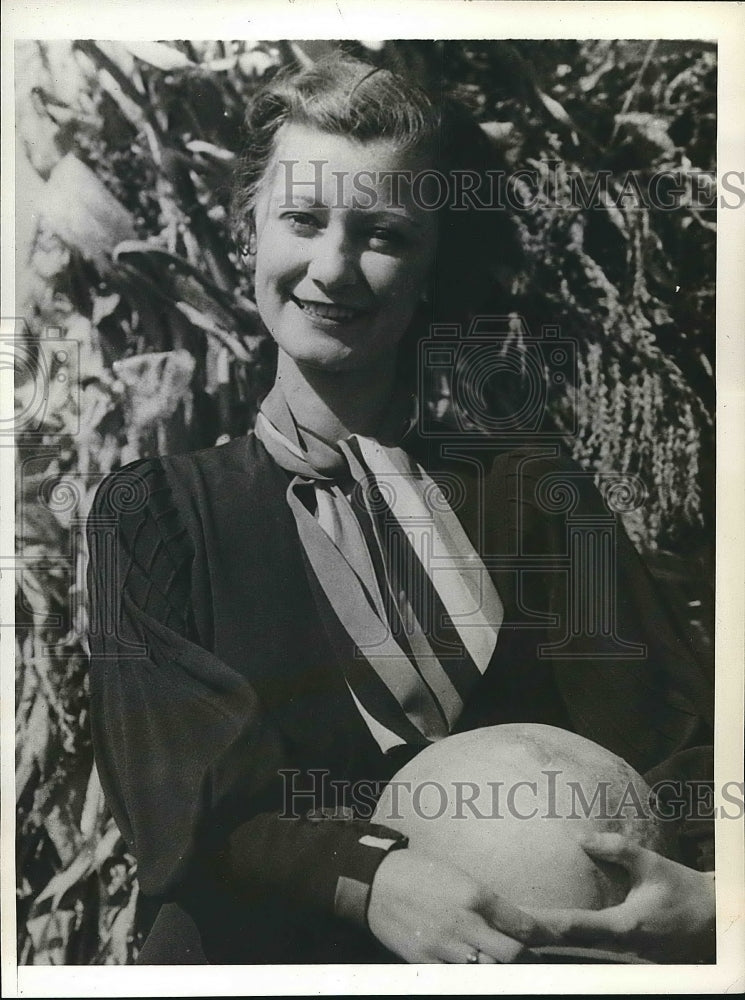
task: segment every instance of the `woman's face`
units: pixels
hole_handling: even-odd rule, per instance
[[[286,124],[278,133],[275,154],[262,182],[256,204],[256,259],[255,288],[257,305],[265,325],[282,350],[300,364],[329,371],[361,370],[392,359],[425,289],[435,257],[437,234],[436,213],[417,206],[410,196],[410,184],[401,182],[398,194],[392,187],[391,171],[419,171],[431,165],[420,156],[400,153],[387,141],[361,143],[296,124]]]

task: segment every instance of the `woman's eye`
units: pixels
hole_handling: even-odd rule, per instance
[[[398,230],[377,227],[370,232],[369,237],[371,245],[375,248],[392,250],[401,248],[404,243],[404,236]]]
[[[320,229],[320,222],[316,217],[307,213],[294,212],[286,214],[283,218],[290,226],[290,228],[299,233],[307,233]]]

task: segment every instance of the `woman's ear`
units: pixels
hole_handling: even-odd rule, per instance
[[[244,268],[248,275],[252,277],[255,269],[256,263],[257,241],[255,228],[252,220],[246,225],[238,246],[240,264]]]
[[[253,224],[251,224],[247,236],[247,238],[240,248],[241,255],[243,258],[256,256],[256,233]]]

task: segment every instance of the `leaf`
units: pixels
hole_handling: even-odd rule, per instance
[[[481,123],[481,128],[493,143],[500,148],[509,146],[513,140],[515,132],[515,127],[513,122],[505,122],[492,121]]]
[[[121,296],[117,293],[113,293],[105,296],[95,295],[93,301],[93,306],[91,320],[92,325],[97,326],[101,320],[109,316],[115,311],[121,300]]]
[[[314,64],[314,60],[296,41],[289,41],[288,44],[291,51],[294,57],[300,66],[304,68],[311,68]]]
[[[16,267],[19,274],[31,255],[38,228],[38,219],[36,208],[44,189],[44,182],[32,165],[28,157],[23,151],[22,144],[19,140],[16,144],[15,171],[15,189],[16,193],[15,226]]]
[[[107,41],[101,40],[96,42],[97,48],[115,64],[122,72],[127,77],[134,80],[136,72],[136,65],[132,55],[125,45],[117,41]]]
[[[71,863],[75,857],[81,839],[75,825],[74,819],[68,803],[63,799],[71,797],[72,789],[69,784],[54,786],[54,799],[62,801],[47,801],[44,806],[44,814],[43,825],[59,857],[62,864],[66,865]]]
[[[206,69],[212,72],[223,72],[232,69],[236,66],[238,60],[238,56],[231,56],[207,61],[200,64],[202,68]]]
[[[243,75],[252,78],[262,77],[269,69],[277,64],[277,59],[271,55],[259,49],[255,49],[251,51],[243,53],[238,57],[238,67]]]
[[[610,194],[606,189],[599,188],[599,199],[604,205],[609,218],[612,222],[621,233],[625,239],[628,239],[628,231],[623,214],[614,202]]]
[[[36,624],[44,624],[47,618],[49,610],[46,589],[38,577],[28,565],[18,568],[17,574],[19,581],[19,587],[25,600],[27,607],[36,620]]]
[[[164,71],[169,71],[196,66],[186,55],[176,48],[159,42],[141,41],[132,42],[128,41],[123,43],[125,48],[138,59]]]
[[[103,834],[94,849],[94,864],[98,869],[104,861],[113,854],[114,850],[121,838],[121,835],[113,820],[114,819],[110,819]]]
[[[26,923],[26,928],[33,943],[34,951],[33,964],[41,966],[46,965],[66,965],[66,951],[75,921],[75,913],[71,910],[61,910],[31,918]]]
[[[251,358],[237,338],[218,326],[212,318],[184,302],[176,302],[176,307],[196,326],[218,339],[224,346],[228,347],[239,360],[249,362]]]
[[[632,138],[643,140],[660,152],[673,153],[675,149],[675,145],[668,133],[668,123],[664,118],[645,112],[628,112],[621,114],[617,114],[614,118],[617,128],[623,127]]]
[[[125,387],[131,427],[141,432],[173,416],[180,402],[190,394],[190,385],[196,362],[190,353],[183,348],[174,351],[150,353],[119,360],[113,364],[114,371]]]
[[[136,880],[132,886],[128,902],[116,912],[111,924],[107,942],[102,934],[102,944],[106,944],[106,950],[112,962],[122,965],[127,963],[129,952],[129,943],[131,939],[136,914],[139,891],[139,887]]]
[[[544,106],[551,116],[557,121],[574,130],[575,126],[572,120],[560,102],[536,88],[536,93]]]
[[[41,200],[40,211],[48,225],[69,246],[76,248],[85,257],[99,264],[105,264],[110,253],[118,243],[134,236],[135,231],[132,216],[105,187],[96,174],[73,154],[69,152],[53,169]]]
[[[231,161],[235,159],[235,153],[217,146],[209,142],[201,140],[193,140],[186,143],[186,147],[190,152],[206,154],[220,160]]]
[[[20,750],[19,759],[16,766],[15,783],[17,802],[22,797],[37,765],[42,775],[45,769],[50,733],[49,705],[41,692],[37,692],[27,721],[19,738]]]
[[[57,906],[64,895],[71,887],[91,873],[94,866],[94,853],[92,845],[88,843],[80,851],[69,865],[53,877],[37,897],[33,905],[33,910],[37,910],[45,900],[51,899],[52,910],[56,910]]]
[[[580,89],[583,93],[588,94],[594,90],[601,78],[615,66],[615,60],[613,54],[609,51],[604,61],[589,74],[580,78],[579,83]]]
[[[248,300],[218,286],[197,267],[179,255],[171,253],[158,244],[133,241],[125,241],[114,249],[113,257],[116,262],[131,265],[139,280],[150,283],[149,291],[175,306],[177,301],[171,296],[175,290],[178,300],[189,300],[188,304],[203,312],[208,309],[219,309],[225,322],[237,320],[253,329],[258,326],[258,314],[255,305]],[[169,278],[164,277],[161,270],[164,265],[168,268]],[[157,274],[158,285],[153,284],[153,279]],[[202,241],[203,254],[206,249]]]
[[[104,803],[103,792],[95,762],[90,774],[80,821],[80,832],[86,840],[93,837],[104,809]]]

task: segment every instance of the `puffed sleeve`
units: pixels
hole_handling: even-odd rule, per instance
[[[361,821],[315,822],[307,817],[285,818],[279,810],[279,769],[289,766],[281,736],[269,721],[249,681],[196,642],[190,603],[190,571],[193,552],[159,460],[148,459],[133,463],[106,479],[98,490],[87,522],[88,564],[91,718],[95,755],[107,801],[123,835],[138,861],[138,878],[145,894],[163,899],[177,898],[196,870],[206,867],[235,893],[255,891],[257,886],[293,901],[364,923],[367,894],[377,866],[390,848],[401,845],[400,834]]]

